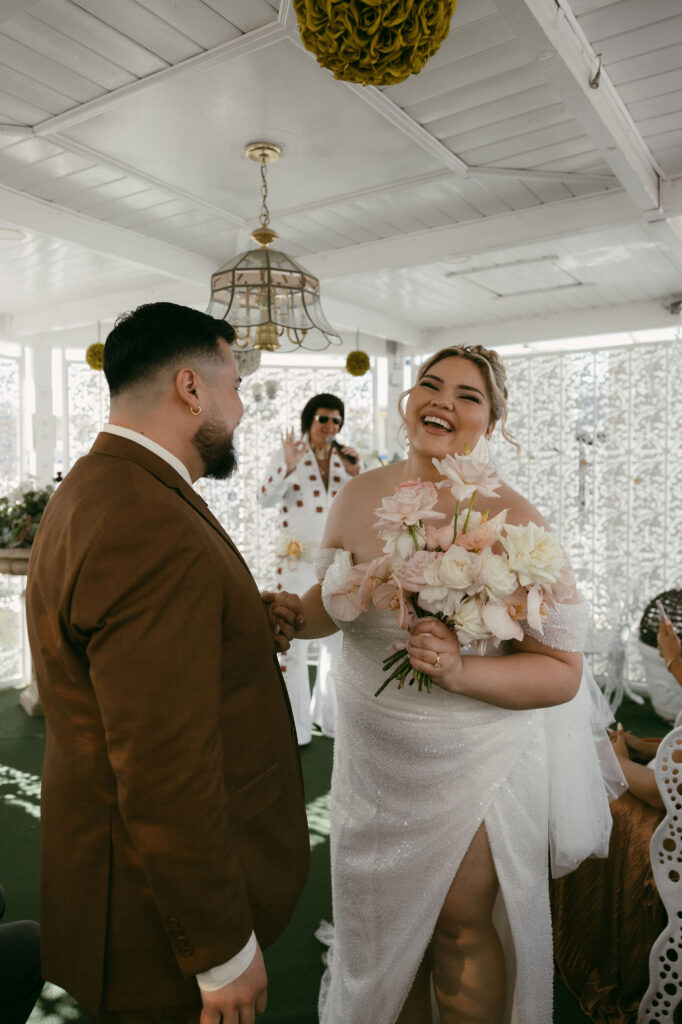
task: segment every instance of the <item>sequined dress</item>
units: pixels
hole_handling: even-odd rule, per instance
[[[337,685],[338,713],[331,796],[331,858],[335,937],[321,996],[322,1024],[394,1024],[428,944],[445,897],[472,838],[481,823],[485,822],[511,932],[513,954],[507,957],[512,992],[507,1018],[525,1024],[547,1024],[552,1018],[552,943],[548,888],[548,840],[557,874],[572,869],[590,852],[606,856],[610,826],[608,798],[622,791],[623,779],[603,728],[611,716],[584,678],[576,699],[563,707],[541,710],[507,710],[434,688],[430,694],[392,684],[377,698],[372,694],[384,679],[382,660],[395,642],[403,643],[405,636],[396,626],[394,614],[371,608],[352,622],[339,622],[344,638]],[[543,635],[543,642],[564,650],[580,650],[586,624],[583,606],[572,605]],[[351,564],[347,551],[327,554],[322,591],[324,602],[343,582]],[[612,782],[607,794],[597,753],[603,754],[605,772]],[[596,731],[606,743],[594,744]]]

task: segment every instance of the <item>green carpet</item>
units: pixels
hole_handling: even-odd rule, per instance
[[[312,743],[301,751],[311,836],[312,862],[309,879],[292,921],[278,942],[265,952],[269,983],[269,1008],[260,1019],[266,1024],[317,1024],[317,991],[322,970],[321,947],[313,936],[321,919],[331,920],[331,900],[329,878],[328,797],[333,741],[314,735]],[[43,755],[44,727],[42,719],[29,719],[19,706],[16,689],[0,690],[0,877],[7,899],[6,921],[38,918],[39,806],[39,780]],[[47,984],[30,1019],[31,1024],[52,1024],[88,1022],[88,1017],[65,992]],[[647,701],[642,707],[628,701],[622,705],[618,716],[624,727],[644,736],[662,736],[669,728],[655,714]],[[555,988],[554,1024],[581,1024],[588,1021],[569,992],[557,981]]]

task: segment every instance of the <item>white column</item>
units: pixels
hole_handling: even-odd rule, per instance
[[[398,411],[398,403],[399,397],[405,388],[404,381],[404,369],[405,361],[403,347],[394,341],[387,341],[386,346],[388,365],[388,393],[386,423],[386,440],[388,460],[392,461],[396,457],[402,460],[405,456],[405,449],[401,447],[398,441],[398,436],[402,421]],[[404,439],[404,431],[400,434]]]
[[[54,458],[56,434],[53,406],[52,373],[52,349],[48,346],[31,346],[30,354],[35,392],[35,404],[33,416],[33,446],[35,454],[35,475],[39,486],[43,487],[52,482],[54,475]]]

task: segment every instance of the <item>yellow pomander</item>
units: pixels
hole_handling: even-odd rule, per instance
[[[368,354],[360,350],[355,350],[348,354],[346,362],[346,368],[347,372],[354,376],[362,376],[370,369],[370,360]]]
[[[90,345],[86,352],[86,361],[89,367],[94,370],[101,371],[103,367],[103,360],[104,344],[99,342]]]
[[[303,45],[315,55],[319,64],[332,72],[337,79],[365,85],[384,86],[398,83],[419,72],[447,36],[457,0],[332,0],[293,0]]]

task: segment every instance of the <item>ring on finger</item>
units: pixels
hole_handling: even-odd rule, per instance
[[[440,653],[436,652],[435,660],[434,663],[434,667],[436,668],[440,668]]]

